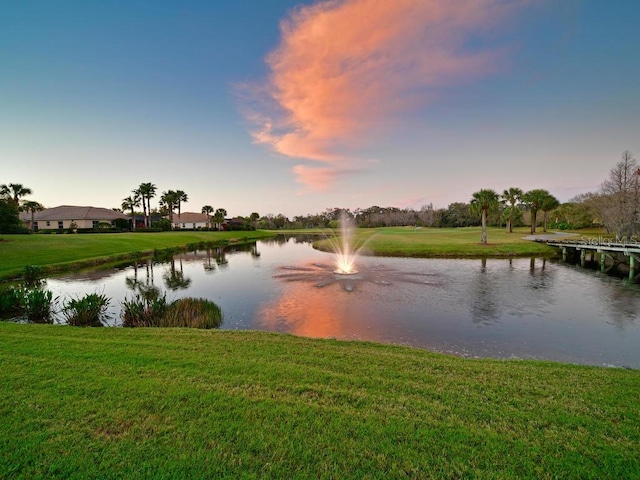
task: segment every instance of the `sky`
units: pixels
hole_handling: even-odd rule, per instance
[[[199,212],[204,204],[227,210],[229,216],[284,214],[290,218],[337,208],[397,207],[418,209],[429,203],[440,209],[453,202],[468,202],[479,189],[545,188],[563,202],[581,193],[596,190],[626,149],[640,159],[640,2],[636,0],[267,0],[109,0],[7,0],[0,3],[0,183],[19,183],[34,190],[29,198],[46,206],[87,205],[114,209],[142,182],[153,182],[159,191],[184,190],[189,198],[182,211]]]

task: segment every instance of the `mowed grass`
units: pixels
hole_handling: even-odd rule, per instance
[[[586,478],[601,479],[640,478],[640,410],[638,406],[640,372],[540,362],[462,359],[404,347],[358,342],[309,339],[271,333],[174,329],[87,329],[59,326],[0,323],[0,419],[0,478],[370,478],[374,479],[405,478]]]
[[[230,242],[261,238],[273,235],[263,231],[241,231],[219,232],[178,231],[174,232],[142,233],[96,234],[0,235],[0,277],[18,274],[28,265],[54,266],[59,267],[71,265],[77,262],[90,261],[100,262],[135,252],[151,253],[155,249],[184,246],[190,243],[207,242]]]
[[[481,242],[481,227],[453,228],[433,228],[391,227],[375,229],[356,229],[356,241],[364,246],[364,251],[372,255],[406,257],[467,257],[532,256],[539,255],[548,256],[557,254],[557,250],[544,244],[522,239],[530,233],[529,228],[517,228],[510,235],[504,228],[488,227],[488,242],[485,246]],[[331,250],[331,240],[317,241],[317,247],[324,250]]]

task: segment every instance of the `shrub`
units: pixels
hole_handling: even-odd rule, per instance
[[[74,326],[84,326],[99,327],[106,323],[109,317],[107,311],[110,301],[106,296],[94,293],[88,294],[81,298],[71,300],[64,305],[63,312],[68,324]]]
[[[166,327],[183,327],[208,329],[213,328],[219,328],[222,323],[223,317],[222,312],[219,306],[213,302],[199,298],[184,298],[175,301],[169,306],[161,322],[161,326]]]
[[[30,323],[53,323],[53,313],[58,300],[58,298],[53,298],[52,292],[47,290],[34,289],[24,292],[23,303],[24,313]]]
[[[161,296],[157,293],[137,294],[130,300],[125,299],[122,303],[122,310],[121,315],[123,327],[156,327],[161,326],[161,320],[167,310],[166,294]]]
[[[170,220],[164,218],[157,221],[152,221],[152,228],[157,229],[164,231],[168,231],[172,229],[172,225]]]
[[[39,284],[42,280],[46,273],[46,269],[39,265],[26,265],[23,271],[23,279],[26,284],[31,286]]]
[[[0,289],[0,318],[9,318],[18,315],[22,312],[23,297],[24,293],[23,289],[11,286]]]

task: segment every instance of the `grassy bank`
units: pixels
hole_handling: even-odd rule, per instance
[[[79,262],[90,263],[101,263],[122,258],[134,252],[139,252],[149,254],[155,249],[184,246],[190,243],[207,242],[234,242],[260,238],[273,235],[263,231],[213,232],[178,231],[174,232],[148,233],[93,234],[20,235],[5,235],[0,237],[0,278],[18,274],[28,265],[39,265],[60,268],[68,267]]]
[[[536,478],[639,478],[640,411],[637,407],[640,372],[524,361],[469,360],[400,347],[365,343],[307,339],[270,333],[203,331],[180,329],[97,329],[0,323],[0,381],[3,386],[0,408],[0,478]]]
[[[374,229],[360,229],[355,232],[357,241],[365,244],[365,248],[371,255],[386,256],[411,257],[482,257],[555,255],[558,250],[543,244],[534,242],[521,238],[529,234],[529,228],[520,228],[509,234],[502,228],[489,227],[488,232],[488,244],[484,245],[480,242],[481,231],[480,227],[456,228],[433,228],[394,227]],[[327,239],[316,243],[317,248],[330,251],[331,245]]]

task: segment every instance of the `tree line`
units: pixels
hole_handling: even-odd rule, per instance
[[[150,200],[157,196],[158,188],[154,183],[146,182],[133,189],[130,195],[122,200],[121,211],[130,213],[132,220],[132,230],[136,229],[136,222],[137,210],[142,206],[143,228],[150,229],[169,230],[173,228],[175,212],[179,218],[182,213],[182,206],[189,201],[188,194],[182,190],[167,190],[162,192],[159,197],[158,207],[152,209]],[[223,208],[214,209],[211,205],[204,205],[199,211],[207,216],[206,229],[215,230],[221,230],[227,216],[227,210]],[[261,216],[255,212],[248,217],[236,217],[229,228],[249,230],[255,228],[256,221]],[[152,221],[152,216],[160,217]]]
[[[483,189],[473,194],[469,202],[453,202],[445,208],[435,209],[432,204],[423,205],[420,209],[373,206],[363,209],[328,208],[324,212],[295,216],[291,219],[282,214],[268,214],[257,221],[257,228],[276,229],[337,228],[341,215],[346,214],[361,228],[403,226],[444,227],[453,228],[485,225],[503,226],[511,233],[514,227],[530,226],[531,234],[536,233],[539,225],[546,232],[548,228],[561,229],[578,229],[593,226],[603,226],[607,232],[621,236],[637,236],[640,232],[640,170],[632,153],[625,149],[620,161],[613,167],[597,192],[582,194],[562,204],[546,189],[533,189],[528,192],[516,187],[507,188],[500,194],[490,189]]]
[[[562,229],[577,229],[597,225],[620,237],[635,237],[640,235],[640,169],[632,153],[626,149],[597,191],[579,195],[562,204],[545,189],[534,189],[526,192],[516,187],[507,188],[500,194],[490,189],[482,189],[474,193],[468,202],[453,202],[445,208],[435,209],[432,204],[423,205],[420,209],[372,206],[364,209],[329,208],[320,213],[295,216],[291,219],[282,214],[260,216],[256,211],[247,217],[236,217],[234,224],[237,229],[282,229],[337,228],[341,215],[346,214],[361,228],[401,226],[446,227],[452,228],[484,225],[503,226],[511,233],[514,227],[530,225],[532,233],[536,233],[537,226],[542,225],[544,232],[547,228]],[[154,183],[141,183],[121,204],[122,211],[131,213],[135,230],[136,209],[142,208],[144,228],[170,229],[173,223],[173,216],[176,211],[180,216],[183,204],[188,202],[188,194],[181,190],[167,190],[160,194],[158,207],[152,209],[150,200],[157,196],[158,189]],[[39,202],[23,200],[25,196],[32,194],[32,190],[21,183],[0,184],[0,233],[21,233],[26,231],[18,217],[19,210],[30,212],[32,230],[34,213],[44,208]],[[220,229],[227,215],[226,209],[204,205],[200,211],[208,217],[208,229]],[[160,218],[152,225],[151,214],[169,218]]]

